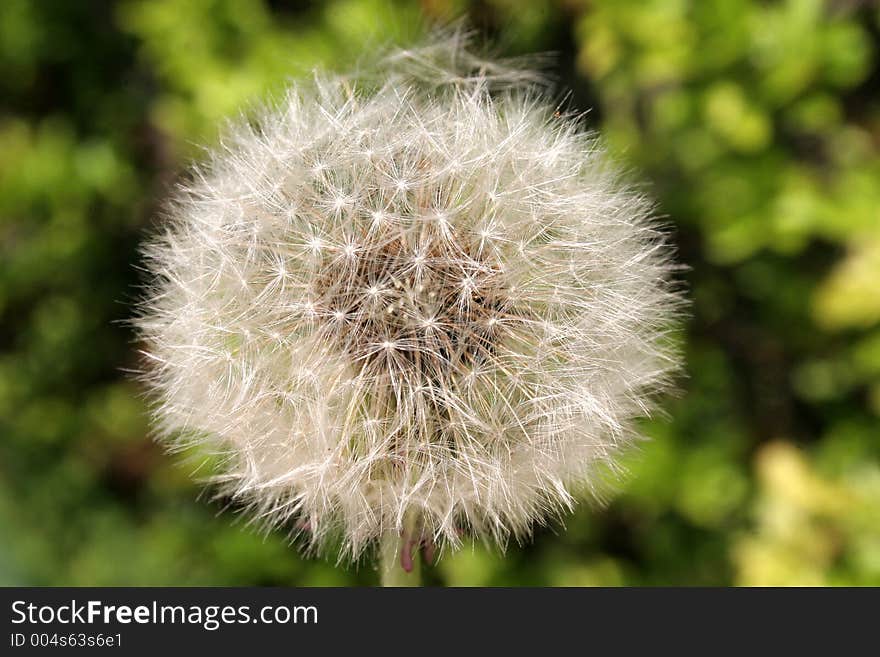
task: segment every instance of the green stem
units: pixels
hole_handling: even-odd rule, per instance
[[[386,587],[417,587],[421,585],[420,566],[420,552],[418,542],[412,543],[411,537],[406,533],[402,536],[397,532],[389,532],[382,538],[380,548],[380,564],[381,586]],[[408,572],[403,568],[402,559],[406,549],[411,553],[412,569]]]

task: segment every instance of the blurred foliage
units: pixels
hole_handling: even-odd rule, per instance
[[[137,245],[154,219],[156,206],[203,142],[216,140],[221,121],[318,65],[345,66],[372,44],[412,40],[426,24],[465,15],[505,53],[556,51],[555,75],[573,107],[592,108],[586,122],[601,131],[618,160],[647,179],[661,211],[672,222],[694,303],[686,337],[688,375],[666,417],[646,424],[652,439],[629,458],[629,475],[606,509],[585,505],[565,522],[537,532],[534,542],[501,553],[478,545],[427,569],[430,583],[455,585],[780,584],[880,584],[880,95],[880,8],[858,0],[326,0],[134,0],[89,2],[5,0],[0,4],[0,550],[0,584],[259,584],[374,584],[377,575],[368,565],[346,569],[298,556],[278,533],[264,536],[198,494],[188,464],[164,455],[150,440],[140,391],[123,373],[136,364],[136,347],[124,322],[138,293]]]

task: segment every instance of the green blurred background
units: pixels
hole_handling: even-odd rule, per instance
[[[271,1],[267,0],[3,0],[0,4],[0,585],[335,585],[376,583],[376,572],[367,564],[347,569],[298,556],[280,533],[261,535],[202,495],[189,470],[151,442],[141,391],[122,372],[137,363],[132,336],[124,324],[138,291],[137,249],[164,195],[204,143],[216,141],[222,119],[320,65],[343,68],[374,44],[415,39],[423,25],[464,15],[505,54],[555,51],[559,90],[572,89],[571,105],[585,110],[617,158],[645,179],[675,231],[694,305],[686,333],[687,374],[679,397],[668,402],[669,419],[645,425],[653,440],[628,458],[629,476],[607,509],[583,504],[578,512],[504,554],[481,546],[463,550],[427,570],[428,583],[451,585],[880,585],[880,25],[878,4],[860,0],[412,0]]]

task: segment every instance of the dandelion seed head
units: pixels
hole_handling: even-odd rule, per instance
[[[293,85],[282,102],[253,121],[241,121],[169,205],[166,225],[144,250],[154,280],[137,321],[148,357],[143,377],[154,394],[157,431],[171,447],[195,446],[221,456],[217,485],[268,523],[303,528],[314,547],[341,535],[344,555],[357,556],[383,534],[410,526],[439,545],[458,546],[463,530],[504,542],[569,509],[581,493],[604,489],[603,471],[639,436],[635,420],[649,412],[679,365],[669,334],[681,302],[670,281],[671,250],[652,218],[652,203],[624,183],[593,136],[558,115],[529,70],[475,56],[460,35],[447,35],[420,47],[390,54],[375,71],[354,76],[319,75],[314,82]]]

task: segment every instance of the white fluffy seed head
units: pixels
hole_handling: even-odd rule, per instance
[[[147,265],[154,278],[136,323],[146,345],[144,377],[155,396],[157,428],[169,446],[196,447],[215,455],[221,489],[254,509],[255,517],[299,530],[316,547],[340,537],[344,555],[356,556],[382,534],[404,529],[454,547],[466,531],[503,541],[570,507],[577,493],[601,486],[601,472],[638,436],[635,425],[678,365],[669,337],[680,301],[669,282],[670,249],[651,220],[651,203],[622,183],[594,139],[544,100],[532,73],[474,57],[458,37],[444,37],[418,49],[397,52],[381,61],[378,75],[322,76],[291,88],[282,102],[253,121],[240,121],[169,206],[166,229],[146,246]]]

